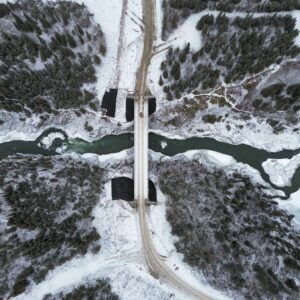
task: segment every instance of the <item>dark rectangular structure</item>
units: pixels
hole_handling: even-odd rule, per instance
[[[126,177],[120,177],[112,179],[112,186],[111,184],[112,190],[112,200],[123,200],[131,202],[129,201],[134,201],[134,180]],[[157,202],[157,196],[156,189],[154,184],[150,179],[149,181],[149,193],[148,197],[149,201],[153,202]]]
[[[117,89],[110,89],[110,91],[108,92],[106,91],[103,97],[101,105],[101,108],[106,109],[107,113],[107,115],[111,117],[115,117],[116,105],[116,103],[118,91]]]
[[[126,100],[126,118],[127,122],[130,122],[134,120],[134,98],[130,97],[129,96]],[[148,106],[149,116],[156,112],[156,98],[149,98],[148,101]]]
[[[149,98],[148,100],[149,116],[155,113],[156,111],[156,98]]]
[[[130,98],[129,96],[126,100],[126,121],[129,122],[133,121],[134,119],[134,98]]]
[[[121,199],[127,201],[134,201],[134,182],[132,179],[125,177],[118,177],[120,178],[116,178],[112,179],[112,198],[113,200],[117,200]]]

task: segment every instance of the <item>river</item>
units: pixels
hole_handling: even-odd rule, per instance
[[[288,196],[300,189],[300,168],[297,169],[292,179],[292,185],[288,187],[279,188],[272,183],[262,167],[262,163],[268,159],[280,159],[285,158],[290,159],[295,155],[300,154],[300,149],[294,150],[284,150],[277,152],[270,152],[243,144],[237,145],[233,145],[228,143],[220,142],[212,138],[204,137],[194,137],[183,140],[175,139],[170,139],[154,133],[149,133],[149,148],[154,151],[159,152],[167,156],[171,156],[191,150],[201,149],[206,150],[210,150],[232,156],[235,160],[249,165],[259,171],[263,179],[276,189],[283,191]],[[35,141],[13,141],[0,144],[0,160],[17,153],[26,154],[39,154],[47,156],[58,155],[61,153],[67,153],[74,152],[79,154],[90,153],[101,155],[119,152],[123,150],[132,148],[134,144],[134,138],[132,133],[127,133],[119,135],[109,135],[93,142],[88,142],[81,139],[70,139],[62,130],[51,128],[42,133]],[[51,134],[57,134],[62,137],[53,140],[51,144],[47,146],[43,145],[43,139]],[[163,143],[166,147],[161,147]],[[59,149],[63,149],[58,152]]]

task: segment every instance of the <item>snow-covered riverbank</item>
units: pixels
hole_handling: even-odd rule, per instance
[[[289,186],[291,185],[291,181],[294,174],[300,165],[300,155],[296,155],[291,159],[269,159],[262,164],[265,171],[270,177],[270,180],[276,185],[280,187]]]
[[[70,110],[68,111],[62,111],[57,115],[49,115],[48,120],[43,120],[39,117],[35,117],[29,118],[24,121],[19,119],[16,113],[0,112],[0,118],[5,121],[0,127],[0,143],[9,142],[14,140],[33,141],[44,132],[47,128],[55,128],[63,130],[70,138],[79,138],[91,142],[99,139],[107,135],[124,133],[131,130],[132,124],[128,123],[119,123],[110,118],[104,117],[97,113],[93,112],[87,112],[78,117],[75,112]]]

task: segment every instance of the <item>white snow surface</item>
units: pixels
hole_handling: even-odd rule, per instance
[[[142,9],[140,0],[83,0],[75,0],[79,3],[84,3],[94,15],[95,21],[100,24],[105,36],[107,47],[107,54],[102,63],[97,69],[98,77],[97,85],[98,97],[101,102],[105,91],[111,88],[118,88],[119,92],[116,105],[116,114],[114,120],[118,122],[126,122],[125,115],[125,108],[127,94],[134,92],[136,71],[140,63],[142,53],[143,45],[142,23],[138,18],[142,19]]]
[[[300,32],[300,11],[298,10],[296,10],[292,12],[292,16],[296,19],[296,26],[295,26],[298,31]],[[295,44],[299,46],[300,46],[300,35],[299,33],[295,40]]]
[[[236,163],[236,161],[232,156],[224,154],[215,151],[207,150],[202,151],[206,154],[207,158],[210,162],[215,163],[220,166],[228,166],[232,165]]]
[[[175,246],[177,238],[171,234],[171,227],[166,218],[166,198],[159,188],[158,179],[156,174],[151,173],[150,176],[155,185],[157,190],[158,204],[155,206],[150,206],[148,223],[149,223],[151,235],[156,248],[160,254],[166,257],[166,262],[170,268],[182,278],[200,290],[217,299],[230,299],[230,298],[208,285],[203,275],[183,261],[183,255],[177,252]],[[212,151],[200,150],[191,150],[193,151],[188,151],[183,154],[179,154],[173,157],[182,156],[182,159],[197,159],[212,166],[217,165],[221,167],[225,167],[229,170],[235,170],[242,174],[249,176],[256,184],[262,184],[267,187],[266,193],[275,196],[282,196],[283,192],[272,189],[268,184],[266,184],[257,170],[245,164],[236,162],[232,157]],[[152,159],[157,161],[173,159],[151,150],[149,152]]]
[[[175,156],[181,156],[182,154],[189,159],[200,158],[200,160],[203,160],[213,165],[215,165],[223,167],[227,167],[236,164],[237,162],[232,156],[228,155],[218,152],[210,150],[190,150],[183,153],[180,153]]]
[[[200,31],[197,31],[196,26],[198,22],[203,16],[208,14],[212,15],[216,18],[220,13],[220,11],[208,10],[204,10],[196,14],[193,14],[187,18],[181,26],[180,25],[178,29],[177,28],[167,41],[171,41],[175,38],[179,40],[174,41],[173,45],[181,47],[186,43],[190,42],[192,48],[193,48],[197,51],[201,48],[201,35],[200,38],[197,34],[198,32],[200,36]],[[280,12],[275,13],[278,15],[292,15],[296,20],[296,29],[300,31],[300,13],[299,9],[294,11]],[[230,18],[241,17],[245,17],[250,14],[246,12],[230,12],[232,13],[225,12],[226,16]],[[263,13],[251,13],[251,15],[255,18],[274,15],[274,13],[261,12]],[[299,34],[295,41],[296,45],[300,46],[300,36]]]
[[[132,177],[132,170],[128,169],[119,171],[113,168],[115,162],[128,156],[131,152],[126,150],[121,153],[100,157],[94,154],[86,154],[81,157],[110,170],[104,190],[94,211],[94,224],[101,237],[101,252],[96,255],[89,254],[83,257],[78,257],[57,268],[47,276],[46,280],[35,286],[27,293],[21,295],[15,299],[41,299],[45,294],[58,292],[80,284],[85,280],[90,280],[101,277],[109,277],[114,291],[124,300],[155,299],[169,299],[172,292],[176,295],[171,299],[186,299],[182,295],[165,284],[149,275],[140,258],[141,242],[139,236],[138,222],[135,211],[125,201],[111,201],[111,195],[110,178],[121,176]],[[142,46],[142,34],[139,20],[135,15],[141,17],[141,11],[140,0],[129,0],[128,9],[125,21],[126,30],[123,39],[123,45],[118,68],[118,47],[120,39],[120,30],[119,26],[122,12],[122,0],[75,0],[80,3],[84,2],[94,14],[95,19],[101,26],[105,35],[108,48],[107,55],[97,70],[98,77],[97,88],[99,98],[101,100],[106,88],[120,87],[120,94],[117,100],[116,121],[125,122],[125,99],[128,92],[132,92],[134,88],[135,75],[141,54]],[[226,298],[205,284],[203,277],[183,262],[182,255],[176,252],[174,245],[175,239],[171,234],[171,229],[165,217],[165,197],[158,188],[158,195],[159,205],[150,207],[150,213],[149,220],[154,241],[161,254],[167,255],[169,264],[181,277],[185,278],[200,288],[210,292],[215,297]],[[182,48],[187,42],[191,42],[191,48],[201,48],[201,35],[195,30],[196,23],[200,17],[200,13],[190,17],[174,34],[165,45],[171,44]],[[258,172],[248,166],[236,163],[232,157],[212,151],[199,151],[209,162],[229,167],[234,166],[244,172],[262,182]],[[153,58],[149,76],[151,91],[160,101],[164,96],[157,83],[160,75],[159,66],[165,55],[164,51]],[[27,134],[26,128],[18,130],[10,131],[0,137],[0,142],[18,139],[27,140],[34,140],[42,131]],[[88,140],[92,139],[78,126],[74,129],[71,127],[65,131],[73,137],[80,137]],[[161,42],[160,34],[161,30],[161,0],[156,0],[156,8],[158,21],[157,32],[157,44]],[[298,218],[300,218],[300,190],[292,196],[288,203],[298,210]],[[297,28],[300,28],[300,19],[299,12],[293,12],[297,17]],[[98,123],[95,117],[91,124]],[[47,140],[44,144],[48,145],[51,141]],[[187,157],[193,153],[186,153]]]
[[[166,148],[168,144],[167,143],[166,141],[161,141],[161,148],[164,149]]]
[[[143,25],[142,21],[142,8],[140,0],[124,0],[125,6],[123,9],[124,17],[123,28],[121,31],[120,43],[119,47],[121,47],[119,60],[116,73],[116,86],[119,90],[116,106],[116,114],[115,119],[119,122],[126,122],[126,98],[129,94],[133,94],[135,89],[136,75],[137,70],[140,64],[143,48],[143,34],[142,29]]]
[[[146,300],[160,299],[165,300],[169,299],[186,300],[185,296],[162,280],[156,279],[149,274],[141,255],[141,242],[136,211],[126,201],[111,201],[111,179],[120,176],[132,177],[132,166],[126,164],[120,165],[120,160],[123,161],[132,159],[133,149],[110,155],[100,156],[93,154],[86,154],[82,156],[75,154],[67,154],[75,157],[88,160],[90,164],[98,165],[108,171],[106,176],[104,189],[93,212],[94,218],[94,225],[101,237],[101,250],[97,255],[89,254],[82,256],[78,256],[50,272],[44,281],[37,285],[33,285],[31,289],[15,298],[20,299],[33,300],[42,299],[46,294],[51,293],[67,292],[79,285],[100,278],[109,278],[112,287],[112,291],[119,295],[121,299],[128,300],[148,299]],[[223,294],[210,287],[205,281],[203,276],[184,263],[182,255],[176,252],[174,245],[175,237],[171,235],[171,228],[165,217],[165,197],[158,188],[158,205],[150,207],[149,222],[153,240],[160,254],[168,256],[167,263],[180,277],[217,299],[227,299]],[[156,158],[171,159],[159,154],[155,154]]]
[[[290,159],[269,159],[265,161],[262,165],[265,171],[270,177],[271,182],[275,184],[276,186],[281,187],[289,186],[291,185],[291,181],[295,172],[298,168],[300,165],[300,154],[299,154]]]
[[[3,143],[12,141],[17,140],[30,141],[34,141],[41,133],[41,132],[30,134],[23,132],[13,130],[8,132],[4,135],[0,136],[0,143]]]
[[[128,124],[113,122],[107,117],[102,117],[97,113],[89,111],[79,117],[71,110],[61,110],[58,115],[49,115],[48,119],[42,123],[41,119],[37,116],[21,121],[16,113],[6,112],[0,111],[0,118],[5,122],[0,127],[0,143],[16,140],[33,141],[44,132],[47,128],[55,128],[63,130],[71,139],[80,138],[89,141],[97,140],[106,135],[116,134],[120,134],[128,131],[130,124]],[[89,133],[85,128],[86,121],[94,129]]]
[[[202,46],[202,39],[201,32],[196,30],[196,25],[200,18],[201,13],[199,14],[194,14],[189,17],[179,28],[175,30],[173,34],[168,38],[168,42],[167,43],[171,44],[174,48],[178,47],[182,49],[188,43],[190,43],[190,46],[191,50],[196,51],[200,50]]]
[[[99,23],[104,34],[107,46],[107,51],[106,55],[102,60],[102,62],[100,66],[96,68],[97,72],[97,87],[98,97],[101,102],[106,89],[109,87],[111,81],[113,81],[115,75],[115,71],[117,67],[117,56],[119,41],[119,24],[121,16],[122,4],[122,0],[116,0],[112,1],[108,0],[74,0],[79,3],[84,3],[93,14],[96,22]]]
[[[277,200],[278,203],[281,208],[286,210],[295,216],[295,217],[293,220],[295,224],[295,225],[300,227],[300,188],[298,191],[292,194],[291,195],[289,199],[290,200]]]

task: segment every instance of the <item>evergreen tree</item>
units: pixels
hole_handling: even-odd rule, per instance
[[[163,86],[164,82],[163,81],[162,76],[160,76],[159,83],[160,86]]]
[[[181,68],[179,62],[176,61],[172,67],[171,72],[171,74],[176,81],[178,81],[181,77]]]

